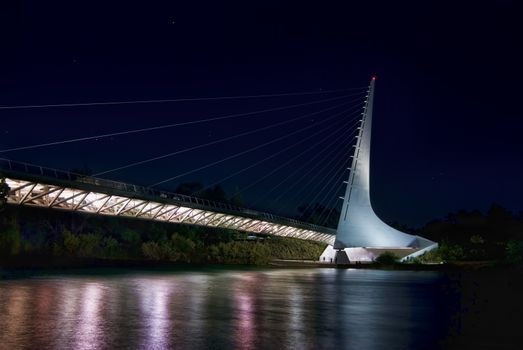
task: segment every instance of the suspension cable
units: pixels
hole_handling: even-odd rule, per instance
[[[282,149],[277,152],[235,172],[231,174],[200,189],[192,194],[200,193],[203,191],[246,171],[264,162],[273,158],[287,150],[292,148],[312,138],[313,137],[337,126],[337,124],[332,124],[308,136],[293,144]],[[258,183],[268,176],[302,155],[309,151],[320,143],[324,141],[322,139],[318,142],[314,143],[304,151],[300,153],[283,164],[273,170],[245,188],[238,191],[242,192],[247,189]],[[347,109],[335,115],[336,116],[346,113]],[[339,131],[341,129],[337,129],[335,133]]]
[[[332,170],[337,168],[339,163],[340,164],[342,165],[339,169],[343,170],[344,166],[343,165],[348,159],[349,158],[341,157],[341,162],[336,163],[336,166],[332,167],[330,171],[329,172],[329,177],[332,172]],[[312,181],[312,180],[317,178],[320,174],[321,173],[317,173],[316,175],[309,179],[309,180],[304,187],[306,188],[310,187],[308,186]],[[318,187],[319,182],[317,182],[313,187],[309,189],[307,193],[311,194],[312,190]],[[313,201],[317,198],[318,194],[322,192],[325,187],[325,186],[319,191],[315,191],[316,193],[315,198],[314,196]],[[327,166],[331,166],[330,165],[335,158],[333,158],[328,164]],[[298,196],[299,195],[304,192],[303,191],[303,190],[298,192]],[[312,205],[312,202],[309,202],[309,204],[306,209],[311,205]],[[352,135],[358,129],[356,129],[350,134]],[[328,183],[332,182],[332,176],[331,178]],[[296,198],[296,194],[291,198]]]
[[[316,193],[313,198],[305,208],[303,211],[305,213],[313,204],[318,196],[325,190],[325,188],[331,184],[333,180],[340,171],[343,171],[343,167],[348,160],[347,158],[341,157],[341,162],[337,162],[335,166],[331,168],[325,176],[329,179],[321,188],[319,191],[312,191],[317,188],[320,183],[318,181],[312,188],[311,186],[310,191],[307,192],[309,193],[314,192]],[[340,168],[337,168],[338,164],[342,164]],[[298,192],[301,193],[302,191]],[[333,176],[330,175],[333,174]]]
[[[288,187],[281,193],[275,198],[275,202],[278,202],[286,193],[292,189],[299,183],[304,179],[314,170],[320,166],[322,164],[319,162],[314,165],[314,166],[310,168],[304,173],[302,175],[298,181],[296,181]],[[314,179],[319,176],[320,173],[318,173],[311,178],[310,177],[308,183],[307,181],[307,186]],[[357,129],[354,129],[347,137],[351,137]],[[360,117],[360,114],[358,110],[358,114],[352,120],[356,119],[356,118]],[[331,158],[331,159],[328,163],[329,166],[335,158]],[[292,198],[296,198],[296,194],[292,197]]]
[[[321,140],[321,141],[313,144],[305,150],[294,157],[285,162],[279,166],[275,168],[257,180],[245,187],[240,189],[238,192],[241,193],[251,188],[276,172],[285,166],[294,161],[304,154],[312,149],[317,147],[317,145],[322,143],[325,140]],[[336,131],[330,136],[332,136],[336,135],[339,131],[343,131],[345,127],[347,127],[350,123],[351,122],[347,122],[341,127],[336,129]],[[322,130],[325,131],[326,129]],[[343,134],[342,132],[341,137]]]
[[[338,205],[336,204],[340,197],[336,195],[340,190],[342,188],[343,182],[341,182],[336,189],[333,196],[332,197],[322,211],[319,217],[318,222],[321,226],[323,226],[327,223],[329,218],[330,218],[332,212]],[[329,209],[325,218],[323,218],[324,212],[327,209]]]
[[[224,162],[228,160],[233,159],[245,154],[266,146],[287,138],[294,135],[298,133],[309,129],[330,120],[334,117],[331,116],[316,123],[303,128],[297,130],[290,133],[267,142],[237,153],[219,160],[197,168],[183,173],[166,179],[158,182],[151,185],[153,187],[173,180],[196,172],[210,167]]]
[[[342,171],[336,179],[333,186],[332,187],[324,196],[319,202],[319,203],[323,205],[323,208],[318,218],[318,223],[320,223],[325,211],[326,211],[333,200],[338,198],[339,197],[335,195],[339,190],[343,182],[341,181],[345,175],[345,171]],[[323,204],[327,199],[327,202],[324,206]],[[335,184],[338,183],[338,185]]]
[[[205,97],[188,98],[168,99],[136,100],[120,101],[96,102],[72,103],[52,104],[28,105],[0,106],[0,110],[30,109],[43,108],[77,107],[92,106],[122,105],[135,104],[171,103],[176,102],[212,101],[215,100],[235,100],[240,99],[263,98],[278,97],[314,95],[349,91],[362,90],[369,87],[358,87],[356,88],[327,90],[319,91],[270,94],[247,95],[231,96]]]
[[[191,121],[182,122],[151,127],[117,132],[84,137],[37,144],[0,150],[1,153],[16,151],[39,148],[58,145],[104,138],[131,134],[157,130],[203,123],[214,121],[245,117],[271,112],[301,107],[325,102],[337,100],[352,96],[359,95],[367,92],[365,91],[352,94],[310,102],[266,109],[243,113],[239,113]]]
[[[98,176],[109,173],[125,169],[147,163],[177,155],[221,143],[234,139],[259,132],[270,129],[299,120],[334,109],[353,102],[356,100],[351,100],[351,101],[343,103],[318,111],[299,116],[291,119],[267,126],[234,135],[220,139],[201,144],[176,151],[139,161],[130,163],[125,165],[110,169],[94,174],[94,176]]]
[[[334,138],[329,139],[330,141],[324,148],[317,152],[310,158],[305,162],[298,167],[277,184],[270,189],[271,190],[266,191],[264,195],[260,197],[254,202],[252,204],[253,206],[258,203],[263,199],[267,198],[272,192],[291,178],[297,173],[302,171],[305,167],[309,169],[306,173],[302,173],[302,177],[296,182],[299,182],[320,164],[322,162],[315,162],[315,167],[309,167],[318,157],[323,155],[323,159],[327,159],[337,150],[336,147],[332,148],[330,146],[336,145],[342,138],[346,136],[343,132],[340,135]],[[355,124],[347,130],[350,131],[352,127],[357,126]],[[329,150],[329,152],[325,151]]]

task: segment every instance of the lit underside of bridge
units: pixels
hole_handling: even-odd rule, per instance
[[[6,182],[10,189],[7,200],[8,204],[58,209],[92,214],[144,219],[172,223],[185,224],[228,229],[258,234],[297,238],[329,244],[334,244],[335,230],[265,213],[188,196],[158,191],[134,185],[94,178],[84,177],[75,180],[59,181],[55,178],[35,177],[3,170]],[[41,173],[62,174],[71,177],[71,173],[28,165]],[[27,164],[16,163],[18,165],[27,168]],[[9,162],[10,167],[14,166],[13,162]]]

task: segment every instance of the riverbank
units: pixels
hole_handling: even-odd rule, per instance
[[[81,259],[77,258],[55,258],[43,257],[39,259],[33,259],[29,261],[11,260],[0,264],[0,279],[23,278],[37,275],[68,274],[118,274],[138,271],[157,272],[166,273],[166,272],[217,271],[230,269],[246,271],[251,270],[270,269],[357,269],[403,271],[425,271],[448,272],[491,270],[522,270],[522,266],[516,265],[504,264],[494,261],[461,262],[438,264],[395,264],[361,263],[342,266],[310,260],[275,259],[267,264],[258,265],[252,264],[220,264],[175,262],[143,260],[115,260],[88,258]]]
[[[495,261],[477,261],[459,262],[428,264],[404,263],[389,264],[371,263],[355,263],[347,265],[338,265],[329,263],[325,263],[317,261],[297,260],[284,260],[276,259],[271,262],[269,266],[276,268],[335,268],[358,269],[400,270],[405,271],[466,271],[479,270],[488,268],[505,267],[511,267],[515,265]]]

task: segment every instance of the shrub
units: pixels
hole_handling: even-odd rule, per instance
[[[506,250],[506,260],[511,263],[519,263],[523,261],[523,241],[518,241],[512,240],[507,243]]]
[[[433,250],[429,251],[411,260],[410,262],[415,263],[421,264],[434,263],[439,263],[443,262],[438,248]]]
[[[139,246],[139,244],[141,239],[139,233],[133,230],[126,228],[122,230],[120,235],[123,242],[130,245],[131,246]]]
[[[154,260],[158,261],[163,259],[164,257],[163,250],[159,243],[153,241],[149,241],[142,244],[142,252],[144,256],[148,259]]]
[[[4,232],[0,232],[0,254],[3,256],[17,255],[20,252],[22,240],[18,227],[14,226],[9,226],[2,231]]]
[[[444,242],[440,243],[438,250],[441,258],[444,261],[454,261],[463,260],[465,257],[464,251],[462,247],[458,245],[456,245],[450,244],[444,241]]]
[[[396,263],[399,259],[399,257],[395,254],[391,252],[387,251],[386,251],[376,258],[375,261],[377,263],[387,265],[392,265]]]

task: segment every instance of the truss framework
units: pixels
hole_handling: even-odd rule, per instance
[[[320,242],[333,245],[335,236],[327,233],[277,223],[266,220],[203,209],[187,207],[180,205],[153,201],[94,191],[90,191],[32,181],[23,180],[7,177],[6,182],[11,189],[7,200],[10,204],[42,207],[82,212],[102,215],[130,217],[174,223],[180,223],[236,230],[245,232],[289,237]]]

